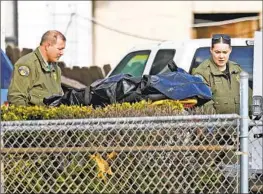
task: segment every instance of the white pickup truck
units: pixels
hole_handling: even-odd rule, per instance
[[[170,71],[167,64],[172,58],[177,65],[177,66],[182,68],[191,74],[192,69],[198,66],[202,61],[210,56],[210,51],[211,39],[193,39],[195,40],[177,41],[179,42],[169,41],[152,44],[143,45],[134,47],[130,50],[108,74],[107,77],[121,73],[128,73],[134,76],[151,75],[168,72]],[[262,30],[255,33],[255,38],[231,38],[232,52],[229,59],[236,62],[241,66],[243,70],[249,73],[249,85],[253,90],[253,104],[258,104],[257,109],[257,119],[261,120],[261,124],[252,128],[249,133],[249,163],[250,175],[253,174],[259,175],[259,179],[263,182],[262,166],[263,156],[263,139],[262,115],[263,113],[262,84]],[[256,121],[251,120],[252,123]],[[254,96],[258,96],[255,99]]]
[[[108,74],[107,77],[121,73],[128,73],[134,76],[153,75],[170,71],[167,65],[169,60],[173,59],[175,63],[186,71],[190,73],[192,69],[198,66],[202,61],[210,56],[210,51],[211,39],[192,39],[194,40],[178,41],[168,41],[157,43],[138,46],[132,48]],[[244,70],[249,73],[250,77],[250,85],[252,88],[253,62],[253,53],[254,43],[253,39],[245,38],[232,38],[231,42],[232,46],[232,51],[230,59],[239,63]]]

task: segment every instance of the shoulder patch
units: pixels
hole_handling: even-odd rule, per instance
[[[19,74],[23,76],[28,76],[30,72],[29,68],[26,66],[20,66],[18,69]]]

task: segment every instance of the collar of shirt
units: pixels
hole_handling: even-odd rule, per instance
[[[40,63],[43,70],[47,72],[55,71],[54,64],[52,63],[49,64],[44,58],[43,55],[42,55],[40,50],[39,47],[36,49],[36,54],[40,60],[41,63]]]

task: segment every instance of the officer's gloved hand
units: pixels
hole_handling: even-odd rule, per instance
[[[44,98],[43,101],[44,104],[48,106],[52,106],[57,107],[61,105],[62,103],[62,99],[63,95],[52,95],[52,96]]]

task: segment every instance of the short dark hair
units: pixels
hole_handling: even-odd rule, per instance
[[[212,40],[211,44],[213,48],[214,44],[220,43],[224,43],[229,45],[230,47],[231,45],[231,37],[229,35],[225,34],[213,34],[212,36]]]
[[[66,41],[66,37],[60,32],[56,30],[50,30],[46,32],[45,32],[42,37],[41,40],[40,44],[41,46],[44,42],[49,41],[52,43],[50,44],[55,44],[57,42],[57,38],[59,37],[64,41]]]

